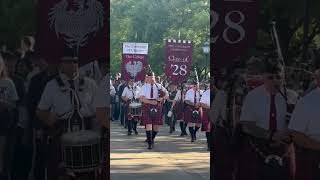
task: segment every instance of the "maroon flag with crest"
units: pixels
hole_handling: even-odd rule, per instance
[[[130,78],[134,78],[136,82],[137,81],[141,81],[145,80],[145,68],[147,67],[148,63],[148,43],[139,43],[127,42],[123,44],[122,62],[121,73],[122,79],[126,80],[126,81],[130,79]]]
[[[99,58],[107,58],[109,54],[109,24],[108,20],[109,8],[109,1],[103,0],[38,0],[38,21],[37,44],[37,49],[42,57],[46,58],[49,63],[59,63],[60,59],[66,47],[73,48],[78,54],[80,60],[80,64],[85,64]]]
[[[174,40],[168,39],[170,40],[166,40],[165,51],[165,58],[166,63],[165,68],[165,73],[167,77],[168,77],[170,82],[179,83],[181,83],[185,81],[189,74],[192,68],[192,58],[193,46],[191,41],[187,40]]]

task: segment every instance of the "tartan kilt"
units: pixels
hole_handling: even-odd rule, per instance
[[[211,125],[209,117],[209,109],[202,108],[202,118],[201,116],[202,124],[201,131],[210,131],[211,129]]]
[[[181,101],[179,101],[175,106],[175,111],[177,112],[175,112],[177,116],[177,120],[183,120],[184,116],[184,103]]]
[[[151,124],[154,125],[163,125],[163,118],[162,120],[163,114],[162,109],[162,105],[158,104],[159,105],[154,105],[148,104],[144,103],[146,104],[143,104],[142,115],[142,120],[141,118],[142,124],[143,125]],[[157,114],[155,118],[153,118],[149,115],[150,111],[153,107],[154,108],[157,110]]]
[[[201,123],[202,111],[201,109],[198,109],[199,113],[199,117],[196,119],[192,118],[192,112],[194,109],[194,108],[188,105],[186,105],[184,113],[184,121],[187,123]]]

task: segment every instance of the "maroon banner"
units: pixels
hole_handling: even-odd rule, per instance
[[[99,58],[107,58],[109,54],[109,24],[108,20],[109,8],[109,1],[103,0],[38,0],[38,16],[39,20],[38,25],[39,25],[37,35],[37,49],[42,57],[46,58],[50,63],[59,63],[61,57],[66,47],[73,48],[77,51],[80,59],[80,64],[85,64]]]
[[[142,54],[123,54],[122,57],[122,61],[121,76],[125,81],[129,80],[130,77],[135,79],[135,81],[144,81],[145,79],[145,68],[148,64],[147,57],[148,59],[148,55]]]
[[[256,41],[257,29],[257,19],[259,14],[258,5],[258,0],[213,0],[211,15],[211,43],[213,43],[213,57],[212,64],[214,73],[227,66],[230,66],[232,62],[235,58],[239,57],[245,53],[251,45],[252,47]]]
[[[192,41],[182,40],[168,40],[166,41],[165,50],[165,56],[166,60],[165,73],[167,77],[168,77],[170,82],[181,83],[185,81],[189,74],[192,69],[192,56],[193,46],[191,42]]]

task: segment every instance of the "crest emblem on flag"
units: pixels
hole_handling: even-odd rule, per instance
[[[88,39],[90,34],[94,34],[101,30],[104,26],[104,8],[100,1],[94,0],[76,0],[71,3],[66,0],[62,0],[54,5],[48,13],[49,19],[50,28],[55,31],[57,38],[63,38],[67,46],[71,48],[76,47],[78,53],[80,47],[84,47],[88,43]]]

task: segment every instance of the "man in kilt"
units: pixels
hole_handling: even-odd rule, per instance
[[[202,122],[202,126],[201,130],[205,132],[206,132],[206,134],[208,150],[209,151],[211,150],[212,146],[211,130],[211,125],[209,117],[210,105],[210,84],[211,83],[207,82],[207,87],[208,87],[206,91],[204,91],[201,97],[200,102],[202,110],[202,119],[201,117]]]
[[[177,90],[177,92],[172,104],[170,108],[171,109],[173,109],[173,113],[175,116],[177,122],[179,122],[181,132],[180,136],[183,136],[188,135],[186,131],[186,124],[183,119],[184,111],[184,91],[183,84],[181,84]]]
[[[185,97],[185,104],[186,106],[184,112],[184,119],[188,126],[191,137],[191,142],[194,142],[196,139],[196,134],[199,129],[200,129],[201,125],[201,115],[200,100],[200,96],[199,85],[197,81],[193,81],[192,84],[193,85],[192,88],[187,91]]]
[[[142,125],[145,125],[148,147],[148,149],[152,149],[154,145],[154,140],[156,136],[161,125],[163,125],[163,115],[162,111],[163,101],[168,98],[168,93],[166,89],[155,81],[155,77],[154,73],[150,71],[146,75],[146,80],[145,84],[141,87],[139,96],[141,101],[143,102],[142,117]]]
[[[242,142],[238,159],[237,174],[236,180],[247,180],[292,179],[293,177],[291,165],[293,163],[292,154],[287,126],[287,112],[288,104],[295,104],[298,96],[293,90],[285,89],[282,85],[284,78],[284,68],[279,64],[277,59],[272,55],[268,55],[264,60],[262,71],[262,75],[264,84],[250,91],[245,98],[241,111],[240,124],[242,135]]]

